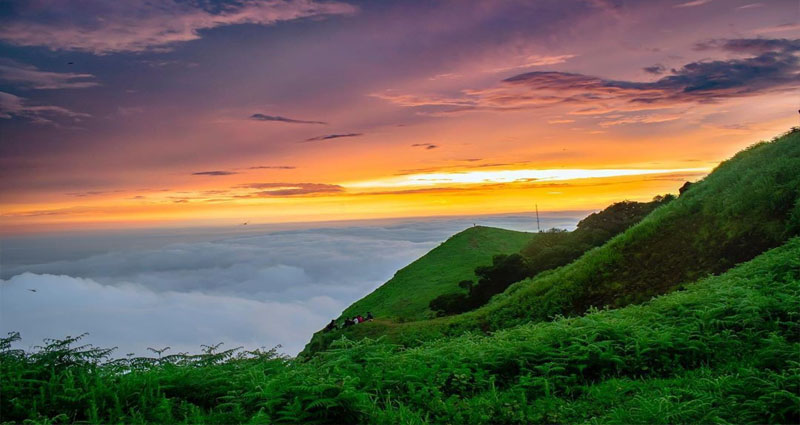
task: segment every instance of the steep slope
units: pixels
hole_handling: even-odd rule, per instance
[[[414,346],[424,340],[471,331],[492,331],[532,321],[546,321],[558,315],[575,315],[584,313],[591,306],[617,307],[644,301],[655,295],[666,293],[709,274],[721,273],[738,263],[746,261],[800,233],[800,131],[794,130],[774,140],[754,145],[721,164],[706,178],[694,184],[676,200],[655,211],[638,224],[599,248],[593,249],[571,264],[513,285],[482,308],[461,315],[403,324],[376,322],[348,330],[348,338],[384,335],[391,341]],[[326,344],[311,340],[310,350],[324,348]]]
[[[581,220],[574,231],[554,229],[536,234],[519,254],[494,256],[491,266],[476,266],[475,273],[480,279],[476,282],[469,280],[458,283],[459,287],[466,289],[467,293],[454,293],[442,295],[432,300],[429,306],[439,316],[458,314],[473,310],[489,302],[492,297],[506,290],[511,284],[570,263],[592,248],[601,245],[640,221],[655,209],[673,200],[675,195],[656,196],[651,202],[622,201],[614,204]]]
[[[384,319],[389,318],[403,321],[423,319],[430,316],[428,305],[432,299],[445,293],[457,291],[456,283],[462,280],[475,278],[474,271],[475,266],[490,264],[493,256],[499,254],[508,254],[517,252],[530,241],[533,234],[481,226],[477,226],[465,230],[453,236],[446,241],[406,267],[398,271],[393,278],[371,293],[349,307],[343,312],[342,317],[349,317],[370,312],[377,317]]]

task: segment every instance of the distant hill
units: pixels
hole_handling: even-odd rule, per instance
[[[417,345],[422,341],[470,331],[488,332],[529,322],[545,321],[559,315],[580,315],[593,306],[619,307],[648,300],[655,295],[670,292],[707,275],[720,273],[800,234],[800,131],[794,130],[769,142],[758,143],[722,163],[704,179],[693,184],[677,199],[656,210],[639,223],[600,247],[591,250],[570,264],[516,283],[477,310],[458,315],[400,324],[382,320],[353,327],[345,333],[349,338],[384,336],[390,341],[407,345]],[[315,336],[305,352],[321,349],[331,342]]]
[[[465,230],[453,236],[414,262],[397,272],[393,278],[371,293],[349,307],[342,313],[342,317],[350,317],[371,312],[377,317],[403,321],[421,320],[432,317],[428,305],[433,298],[446,293],[458,291],[456,283],[462,280],[475,278],[474,272],[475,266],[491,264],[492,256],[499,254],[510,254],[520,251],[531,239],[534,234],[481,226],[477,226]]]

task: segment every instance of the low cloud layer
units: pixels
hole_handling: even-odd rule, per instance
[[[176,44],[202,38],[201,31],[219,27],[244,24],[268,25],[305,18],[317,18],[335,15],[349,15],[358,11],[355,7],[345,3],[332,1],[322,3],[311,0],[246,0],[213,7],[206,2],[185,2],[173,0],[137,0],[119,1],[85,0],[80,3],[81,13],[75,14],[75,4],[58,0],[44,0],[33,2],[22,0],[12,0],[5,10],[12,11],[0,23],[0,41],[22,46],[42,46],[54,50],[72,50],[103,54],[122,52],[164,51]]]
[[[237,235],[180,231],[139,232],[125,235],[100,235],[4,240],[4,263],[0,284],[0,332],[21,331],[24,348],[39,344],[43,338],[90,333],[86,341],[107,347],[118,346],[117,356],[132,352],[145,355],[147,347],[173,346],[172,352],[185,351],[198,352],[201,344],[224,342],[226,347],[268,348],[281,344],[285,353],[296,354],[315,331],[339,314],[345,306],[369,293],[403,267],[455,233],[476,223],[523,230],[535,229],[534,217],[518,215],[378,222],[344,227],[267,231],[249,226]],[[566,215],[544,218],[543,226],[573,227],[577,217]]]
[[[252,300],[247,298],[205,294],[201,292],[158,292],[133,284],[115,286],[103,285],[91,279],[57,275],[24,273],[3,283],[3,299],[16,301],[12,303],[3,302],[3,329],[22,329],[26,342],[39,343],[38,339],[51,335],[60,337],[80,335],[80,329],[91,330],[88,340],[106,346],[117,346],[116,357],[129,353],[146,354],[145,347],[161,348],[169,345],[173,349],[166,354],[181,352],[199,352],[200,345],[224,342],[226,348],[240,346],[251,348],[275,346],[271,341],[290,341],[297,332],[307,332],[339,309],[340,304],[328,297],[312,297],[307,300],[287,303]],[[302,347],[294,341],[280,350],[295,353]]]

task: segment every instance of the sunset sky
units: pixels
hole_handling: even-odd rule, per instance
[[[192,0],[107,1],[95,0],[13,0],[0,2],[0,230],[6,234],[72,229],[256,223],[516,212],[596,209],[622,199],[641,200],[677,190],[684,181],[700,179],[722,160],[758,140],[770,138],[797,124],[800,99],[800,14],[797,0],[650,0],[434,1]]]

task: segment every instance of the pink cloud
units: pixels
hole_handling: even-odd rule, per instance
[[[339,2],[317,2],[313,0],[247,0],[212,11],[197,6],[193,3],[179,2],[172,0],[148,0],[114,1],[89,0],[80,2],[86,19],[74,18],[74,4],[58,0],[45,0],[23,10],[22,15],[11,21],[5,22],[0,30],[0,40],[20,46],[43,46],[55,50],[69,50],[86,51],[98,54],[167,50],[175,44],[201,38],[200,31],[225,26],[244,24],[271,25],[283,21],[290,21],[304,18],[354,14],[357,10],[355,6]],[[36,20],[39,10],[47,10],[47,16],[57,19],[44,21]]]
[[[91,115],[73,111],[69,109],[52,105],[31,105],[27,99],[8,93],[0,91],[0,119],[10,119],[16,117],[24,118],[39,124],[57,124],[54,119],[59,118],[64,119],[64,118],[79,122],[81,118],[85,118]]]
[[[0,80],[29,87],[36,89],[72,89],[93,87],[100,84],[94,80],[93,74],[79,73],[63,73],[43,71],[32,66],[9,60],[0,60]]]
[[[797,53],[800,49],[800,40],[774,39],[733,39],[729,40],[714,40],[696,45],[698,50],[716,50],[751,55],[743,58],[690,62],[679,68],[664,71],[665,75],[656,81],[645,82],[609,79],[585,74],[554,71],[527,72],[507,78],[490,87],[475,89],[463,89],[456,95],[424,94],[400,94],[393,92],[385,92],[374,96],[400,106],[420,108],[419,112],[431,115],[459,113],[466,111],[509,111],[565,105],[573,108],[572,115],[597,115],[617,111],[642,111],[688,104],[706,104],[725,99],[775,92],[785,92],[800,87],[797,77],[800,65]],[[674,118],[651,121],[639,119],[635,122],[664,122]]]

